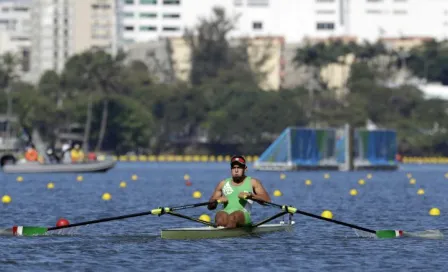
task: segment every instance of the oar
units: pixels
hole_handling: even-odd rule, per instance
[[[322,220],[345,226],[363,231],[374,234],[379,238],[393,238],[403,236],[404,231],[400,230],[374,230],[366,228],[352,224],[343,222],[336,220],[327,218],[317,215],[302,211],[294,207],[285,205],[281,205],[269,202],[256,198],[252,197],[251,199],[260,203],[279,208],[292,214],[296,213]]]
[[[156,209],[149,211],[119,216],[99,219],[72,224],[62,226],[50,227],[26,226],[14,226],[12,229],[12,234],[15,236],[27,236],[42,235],[49,231],[80,226],[94,224],[111,221],[124,219],[148,215],[161,215],[173,211],[186,209],[209,205],[209,204],[217,202],[201,202],[203,203],[191,204],[174,207],[160,207]]]

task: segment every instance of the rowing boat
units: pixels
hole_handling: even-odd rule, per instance
[[[387,230],[375,230],[344,222],[324,217],[300,210],[294,207],[286,205],[281,205],[258,199],[252,198],[261,204],[277,208],[282,211],[249,227],[227,228],[219,227],[213,223],[174,212],[180,210],[205,206],[212,204],[216,205],[220,201],[206,202],[173,207],[161,207],[148,211],[131,214],[105,218],[53,227],[25,226],[14,226],[11,228],[0,230],[0,236],[6,235],[21,236],[35,236],[51,234],[55,230],[70,228],[111,221],[148,215],[155,215],[160,216],[165,214],[185,219],[206,225],[207,227],[164,229],[161,230],[161,238],[166,239],[199,239],[226,238],[237,237],[270,233],[282,231],[292,231],[295,224],[291,217],[295,214],[300,214],[340,225],[345,226],[377,238],[393,238],[406,236],[438,239],[444,236],[440,231],[430,231],[416,232],[412,233],[401,230],[385,229]],[[276,224],[271,223],[267,224],[275,219],[286,215],[290,216],[287,224],[283,221]]]
[[[261,225],[257,227],[241,227],[229,229],[230,228],[216,227],[210,227],[212,226],[204,227],[183,228],[167,229],[161,229],[161,239],[174,239],[178,240],[183,239],[210,239],[229,238],[247,236],[255,235],[259,235],[269,233],[285,231],[292,231],[294,226],[295,222],[285,223],[283,221],[277,224],[267,224]]]

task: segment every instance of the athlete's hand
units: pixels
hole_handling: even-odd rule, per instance
[[[242,192],[240,192],[238,196],[239,198],[244,199],[251,199],[252,197],[252,193]]]
[[[217,199],[215,200],[219,203],[227,203],[228,201],[228,199],[224,196],[222,196]]]

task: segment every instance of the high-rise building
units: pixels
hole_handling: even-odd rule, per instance
[[[32,70],[36,80],[47,70],[54,70],[58,72],[62,71],[67,60],[73,55],[84,51],[94,47],[101,48],[113,54],[117,51],[116,24],[116,0],[34,0],[33,5],[32,26],[33,24],[32,43]]]
[[[20,61],[20,72],[25,73],[30,70],[30,47],[31,21],[30,6],[31,0],[5,0],[0,2],[0,55],[4,54],[8,52],[14,54]]]
[[[178,37],[183,35],[185,28],[191,28],[199,22],[199,17],[210,17],[213,6],[220,6],[226,9],[228,16],[239,15],[236,31],[231,35],[240,36],[283,36],[288,43],[302,41],[304,37],[323,38],[334,36],[355,36],[362,40],[373,41],[382,37],[419,36],[432,36],[438,39],[448,38],[448,0],[433,0],[429,1],[417,0],[208,0],[204,1],[192,0],[117,0],[120,4],[119,8],[120,20],[118,26],[121,39],[128,43],[154,40],[160,37]]]

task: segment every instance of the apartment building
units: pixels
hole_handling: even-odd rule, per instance
[[[6,0],[4,1],[0,1],[0,55],[4,54],[8,52],[13,54],[20,60],[21,64],[19,68],[21,74],[28,72],[30,68],[30,47],[31,43],[30,39],[31,27],[31,17],[30,8],[31,0]]]
[[[32,72],[34,76],[34,80],[38,80],[42,73],[48,70],[62,71],[67,60],[73,55],[94,47],[101,48],[113,54],[117,51],[116,11],[115,0],[33,0],[32,7],[32,26],[33,24],[32,41]]]

